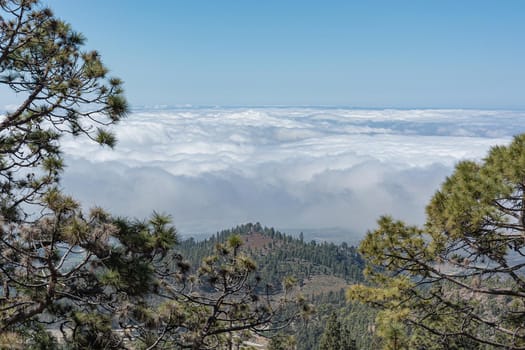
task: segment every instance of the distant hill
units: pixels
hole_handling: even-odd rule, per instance
[[[292,236],[297,237],[302,233],[304,237],[304,240],[309,241],[314,240],[318,242],[332,242],[338,244],[345,242],[350,245],[358,245],[363,237],[363,232],[355,232],[348,229],[337,227],[322,227],[313,229],[309,228],[282,228],[281,231],[287,234]]]
[[[303,234],[292,236],[257,223],[249,223],[218,232],[205,240],[197,241],[192,238],[184,240],[178,245],[177,250],[196,269],[202,259],[212,254],[217,243],[222,243],[231,235],[240,235],[244,243],[242,249],[256,261],[261,279],[279,289],[283,278],[290,276],[296,278],[302,292],[317,307],[317,312],[307,326],[296,330],[296,337],[298,341],[298,349],[303,350],[316,349],[328,316],[335,311],[349,331],[349,336],[356,340],[359,349],[373,349],[378,346],[373,340],[373,321],[375,313],[367,307],[347,304],[344,297],[344,290],[351,284],[363,281],[363,272],[364,262],[354,246],[345,243],[337,244],[328,242],[306,241]]]
[[[345,243],[339,244],[324,242],[319,243],[315,241],[306,242],[302,237],[293,237],[272,228],[264,227],[258,223],[254,224],[250,223],[218,232],[214,235],[202,241],[196,241],[190,238],[181,242],[177,250],[195,267],[204,257],[211,255],[216,244],[223,242],[230,236],[234,234],[240,235],[244,241],[243,249],[254,258],[258,265],[261,278],[267,282],[277,286],[284,277],[289,276],[295,277],[301,285],[311,281],[314,277],[322,275],[339,277],[347,283],[359,282],[363,280],[362,270],[364,263],[356,248]]]

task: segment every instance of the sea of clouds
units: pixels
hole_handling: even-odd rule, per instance
[[[137,108],[114,129],[119,141],[114,150],[99,147],[83,139],[65,139],[63,144],[68,166],[63,177],[63,187],[87,206],[99,205],[119,215],[144,218],[154,210],[170,214],[180,232],[185,235],[208,233],[251,221],[285,230],[292,229],[318,232],[316,238],[323,238],[323,232],[347,232],[347,237],[337,237],[354,242],[372,228],[380,215],[389,214],[415,224],[424,222],[424,208],[429,199],[458,161],[464,159],[480,160],[492,145],[508,143],[516,133],[525,132],[525,111],[447,110],[363,110],[339,108],[264,107],[252,108],[185,108]]]

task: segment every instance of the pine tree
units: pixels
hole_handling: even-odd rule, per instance
[[[272,337],[268,345],[268,350],[295,350],[296,348],[296,341],[295,337],[291,335],[287,335],[279,334],[279,335]]]
[[[114,146],[115,138],[106,127],[117,122],[127,113],[127,103],[124,97],[120,79],[110,77],[97,52],[85,52],[81,50],[85,39],[36,0],[0,0],[0,83],[6,92],[10,91],[22,100],[18,107],[0,116],[0,334],[17,333],[25,327],[27,334],[40,335],[40,322],[59,322],[66,318],[73,323],[74,312],[80,319],[112,299],[110,295],[103,295],[104,284],[98,276],[114,268],[100,263],[111,254],[110,239],[115,233],[115,228],[109,215],[97,208],[86,214],[81,212],[79,204],[72,198],[64,195],[58,190],[60,177],[64,167],[59,140],[65,135],[83,136],[103,145]],[[104,327],[104,319],[87,324]],[[106,337],[108,343],[113,342],[113,337]]]
[[[343,350],[357,350],[356,340],[352,338],[351,333],[349,329],[346,325],[342,324],[341,325],[341,330],[340,328],[341,334],[341,345],[340,349]]]
[[[374,286],[357,285],[350,288],[347,297],[380,307],[378,330],[385,339],[385,347],[392,347],[394,340],[412,348],[475,348],[474,344],[509,349],[521,349],[525,347],[525,333],[523,325],[525,286],[522,270],[525,253],[525,181],[525,135],[518,135],[509,146],[494,147],[482,162],[463,161],[457,165],[454,172],[434,195],[427,207],[427,220],[424,227],[411,226],[388,217],[380,218],[377,229],[367,234],[360,247],[360,251],[368,261],[367,276]]]
[[[319,346],[319,350],[337,350],[341,349],[341,324],[335,312],[333,312],[329,317],[327,321],[326,326],[320,340]]]

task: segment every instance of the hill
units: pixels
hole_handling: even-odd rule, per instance
[[[202,241],[196,241],[191,238],[181,242],[178,248],[181,254],[189,261],[192,266],[196,266],[204,257],[211,255],[216,244],[224,242],[231,235],[240,235],[243,240],[243,249],[254,258],[259,267],[260,278],[277,287],[283,277],[294,276],[300,285],[310,284],[320,276],[330,276],[339,278],[341,283],[350,283],[361,282],[363,278],[362,271],[364,263],[356,248],[345,243],[337,244],[325,242],[319,243],[315,241],[305,242],[301,237],[295,238],[272,228],[264,227],[258,223],[254,224],[250,223],[218,232],[213,236]]]
[[[304,350],[317,349],[328,318],[335,311],[347,331],[346,335],[355,341],[358,349],[374,349],[373,328],[374,311],[361,305],[347,304],[344,297],[344,291],[349,285],[363,281],[363,272],[364,262],[354,246],[343,243],[339,244],[313,241],[305,242],[303,236],[295,237],[257,223],[249,223],[218,232],[205,240],[199,241],[190,238],[181,242],[178,246],[178,251],[194,268],[207,256],[211,255],[216,244],[225,242],[230,235],[239,235],[243,241],[242,249],[257,262],[260,279],[279,289],[283,279],[290,276],[296,279],[301,291],[315,306],[317,311],[307,325],[294,329],[297,340],[297,349]]]

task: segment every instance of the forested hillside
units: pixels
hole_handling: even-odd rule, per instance
[[[250,253],[259,265],[259,273],[263,280],[278,283],[286,276],[292,276],[302,283],[306,283],[309,278],[320,275],[331,275],[339,277],[348,282],[363,281],[362,270],[364,264],[355,247],[345,244],[337,245],[333,243],[304,242],[301,237],[295,238],[280,232],[272,228],[264,227],[259,224],[248,223],[228,230],[224,230],[205,240],[198,242],[192,239],[185,240],[177,247],[182,255],[194,266],[205,257],[212,253],[216,244],[223,242],[230,236],[236,234],[240,235],[243,239],[245,250]]]
[[[218,232],[206,240],[200,241],[189,239],[182,241],[175,249],[193,266],[197,266],[205,257],[212,254],[216,245],[225,242],[231,235],[239,235],[243,241],[242,249],[254,259],[258,266],[258,274],[264,283],[270,283],[277,289],[281,288],[281,281],[287,277],[294,277],[299,285],[301,293],[315,306],[316,311],[305,324],[285,330],[284,336],[294,335],[297,348],[301,350],[314,349],[333,349],[333,344],[326,343],[334,324],[329,322],[330,318],[337,317],[338,339],[345,339],[356,349],[377,349],[377,342],[373,337],[375,312],[369,307],[359,304],[348,304],[345,299],[344,291],[346,286],[363,281],[363,269],[364,263],[356,248],[345,243],[338,245],[332,243],[311,241],[306,243],[301,235],[293,237],[272,228],[264,227],[260,224],[249,223]],[[275,341],[270,343],[270,349],[286,349],[289,344],[281,344]],[[325,339],[325,346],[320,348],[322,339]]]

